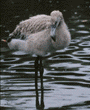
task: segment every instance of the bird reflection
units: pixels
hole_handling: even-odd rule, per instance
[[[42,61],[42,57],[38,56],[37,58],[36,56],[35,65],[35,84],[36,98],[36,108],[39,109],[43,109],[44,107],[44,96],[43,89],[44,91],[43,84],[43,70]],[[40,101],[42,102],[39,102],[39,98],[38,87],[38,72],[40,72],[40,75],[41,87],[40,91],[41,89],[41,100]]]

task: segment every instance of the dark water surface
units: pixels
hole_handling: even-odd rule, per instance
[[[45,110],[90,110],[90,17],[80,13],[80,6],[76,6],[78,7],[76,9],[71,11],[71,16],[67,18],[66,23],[67,23],[72,36],[72,38],[70,46],[65,49],[56,51],[53,55],[49,54],[44,59],[43,57],[44,73],[44,78],[43,82],[44,86],[44,96]],[[35,57],[31,57],[28,55],[20,51],[12,52],[4,46],[2,44],[1,49],[1,56],[0,54],[1,61],[0,59],[1,67],[1,93],[0,91],[1,97],[1,106],[2,110],[36,110],[35,103],[36,98],[35,87],[35,74],[34,63]],[[6,35],[9,33],[9,30],[5,30],[5,25],[1,24],[1,27]],[[20,17],[19,15],[17,16],[13,16],[11,20],[9,21],[13,22],[13,19],[16,19]],[[40,82],[38,85],[40,89]],[[5,34],[4,34],[4,38],[6,38]],[[40,90],[39,92],[39,97],[40,95]],[[20,20],[19,18],[18,23]],[[63,12],[65,11],[64,9]]]

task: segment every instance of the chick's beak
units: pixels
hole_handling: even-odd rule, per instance
[[[58,26],[60,22],[60,19],[57,19],[57,23],[53,25],[51,25],[51,29],[50,36],[53,40],[55,43],[56,39],[56,29]]]
[[[55,43],[56,39],[56,27],[52,26],[51,25],[51,29],[50,36],[53,40]]]

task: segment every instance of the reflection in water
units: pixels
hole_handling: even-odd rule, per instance
[[[1,92],[0,90],[1,98],[1,104],[2,110],[36,110],[35,106],[36,104],[39,100],[39,98],[41,99],[39,105],[44,105],[42,102],[44,101],[45,105],[45,110],[89,110],[90,108],[90,41],[90,27],[89,29],[90,22],[89,18],[87,18],[77,11],[77,13],[73,13],[73,14],[69,19],[68,17],[67,23],[72,36],[72,40],[70,46],[67,48],[63,50],[58,50],[54,53],[52,55],[48,54],[43,60],[44,69],[43,82],[38,77],[38,89],[35,89],[35,70],[34,65],[35,57],[31,57],[26,54],[19,51],[13,52],[12,52],[4,47],[0,48],[2,53],[0,56],[1,60],[0,59],[1,67],[3,68],[0,69],[1,73]],[[2,28],[5,28],[4,25],[2,25]],[[43,87],[42,88],[44,82],[44,89],[42,89]],[[41,97],[39,95],[40,94],[42,94]]]

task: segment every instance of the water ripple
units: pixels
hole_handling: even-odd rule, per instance
[[[86,51],[82,51],[84,50],[80,51],[76,51],[72,53],[73,55],[80,56],[89,56],[90,54],[90,52]]]
[[[85,30],[81,31],[76,31],[76,33],[81,33],[86,34],[90,34],[90,32],[88,31],[83,31]]]
[[[13,58],[9,57],[11,58],[5,58],[1,60],[1,63],[6,63],[4,64],[9,63],[15,62],[21,59],[19,58],[11,57]]]
[[[88,47],[90,47],[90,41],[87,41],[80,43],[79,46]]]

